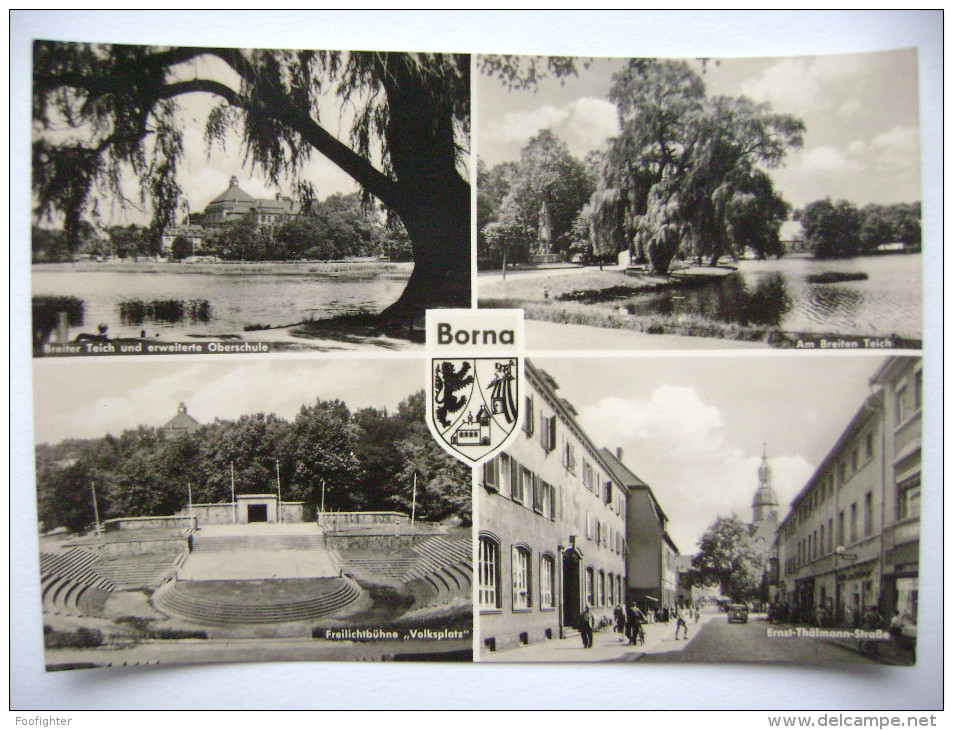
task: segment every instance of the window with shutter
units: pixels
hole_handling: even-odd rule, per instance
[[[535,414],[534,399],[532,395],[525,397],[525,407],[523,429],[528,437],[532,436],[535,430]]]
[[[499,491],[499,460],[495,458],[487,462],[483,466],[483,482],[484,486],[487,490],[495,492]]]

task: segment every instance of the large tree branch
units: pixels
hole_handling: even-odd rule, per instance
[[[258,107],[249,98],[220,82],[207,79],[194,79],[167,85],[161,92],[163,98],[170,98],[187,93],[202,92],[218,95],[231,105],[250,111],[263,111],[273,118],[293,128],[314,148],[388,206],[399,211],[401,203],[396,183],[374,167],[371,163],[334,137],[310,117],[308,113],[294,107],[276,94],[264,95],[265,109]]]
[[[197,78],[189,80],[168,83],[156,89],[155,100],[169,99],[190,93],[209,93],[224,99],[228,104],[252,113],[263,113],[291,127],[310,145],[386,205],[398,211],[404,206],[398,185],[366,159],[338,140],[312,118],[308,111],[297,108],[279,89],[264,89],[254,100],[221,82],[210,79]],[[35,91],[42,93],[65,87],[78,88],[97,95],[120,92],[123,88],[119,78],[93,78],[74,73],[39,75],[35,78]],[[217,56],[226,62],[250,85],[256,82],[256,69],[240,52],[229,49],[188,49],[188,53],[165,54],[166,63],[179,63],[204,54]]]

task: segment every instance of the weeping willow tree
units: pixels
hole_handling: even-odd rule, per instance
[[[284,176],[294,180],[295,195],[306,209],[316,194],[312,182],[302,177],[305,166],[316,153],[340,168],[402,223],[411,240],[415,267],[403,293],[382,315],[385,320],[417,315],[429,307],[468,306],[470,301],[470,187],[464,173],[470,122],[470,64],[469,55],[224,49],[81,44],[37,40],[34,46],[33,107],[33,188],[37,219],[61,219],[68,242],[75,249],[82,221],[95,212],[101,196],[123,201],[130,171],[137,181],[140,201],[151,203],[154,235],[173,222],[182,190],[177,180],[187,141],[179,100],[191,94],[215,99],[204,121],[206,143],[229,143],[237,132],[241,154],[277,185]],[[321,113],[321,101],[329,94],[354,113],[346,142],[330,134]],[[336,124],[346,116],[328,114]]]
[[[781,165],[787,152],[802,145],[804,122],[790,115],[774,114],[767,104],[758,104],[744,97],[707,97],[701,77],[684,62],[634,59],[614,77],[609,99],[617,106],[620,134],[610,141],[603,177],[588,209],[595,224],[593,246],[606,252],[622,250],[626,244],[637,259],[647,259],[657,273],[667,273],[676,255],[692,255],[713,264],[723,255],[753,245],[759,253],[775,250],[771,233],[787,215],[787,205],[774,191],[764,171]],[[621,243],[617,226],[624,226]]]

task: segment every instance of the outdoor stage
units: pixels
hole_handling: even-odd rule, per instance
[[[193,535],[193,549],[177,572],[178,581],[294,579],[337,577],[340,573],[340,569],[332,553],[324,548],[322,531],[313,523],[249,524],[204,526]]]

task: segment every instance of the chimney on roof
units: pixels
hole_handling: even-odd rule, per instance
[[[282,195],[280,191],[278,192],[276,192],[275,197],[276,201],[281,201],[282,199]]]
[[[617,460],[621,462],[623,459],[623,449],[620,447],[616,447],[616,456]]]

